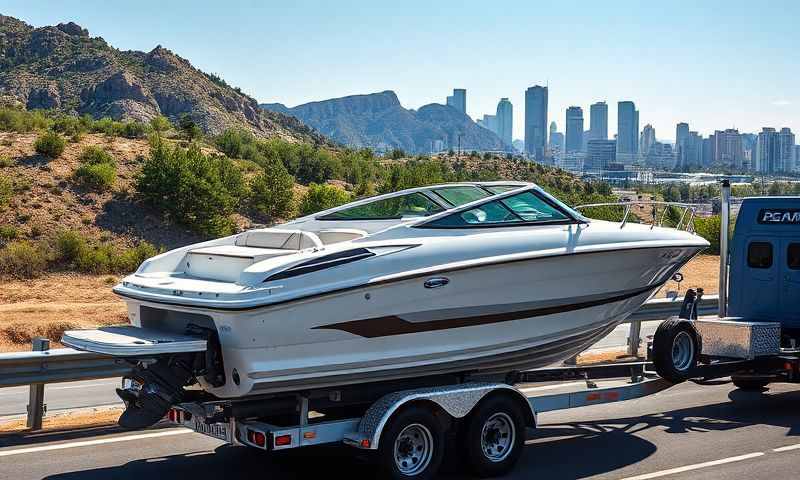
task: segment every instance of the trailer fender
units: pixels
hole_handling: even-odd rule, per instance
[[[360,420],[358,430],[345,436],[344,443],[363,449],[374,450],[378,448],[380,436],[385,426],[396,411],[411,402],[422,401],[428,401],[434,403],[450,416],[457,419],[465,417],[483,398],[492,393],[499,392],[506,393],[519,400],[520,404],[524,405],[529,427],[536,427],[536,413],[527,399],[522,393],[510,385],[499,383],[467,383],[462,385],[434,387],[394,392],[386,395],[373,404]]]

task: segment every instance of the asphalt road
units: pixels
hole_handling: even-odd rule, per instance
[[[105,379],[88,381],[49,385],[45,389],[45,401],[48,413],[53,413],[61,410],[111,405],[122,405],[115,392],[120,383],[120,379]],[[10,388],[0,389],[0,417],[25,415],[28,402],[29,388],[25,386]],[[592,348],[604,348],[619,347],[627,345],[629,325],[625,324],[619,326],[606,337]],[[642,322],[642,337],[653,334],[661,321]]]
[[[800,423],[796,407],[800,404],[800,388],[789,385],[775,385],[765,393],[741,393],[726,382],[703,387],[688,382],[652,396],[632,401],[540,414],[540,428],[530,432],[530,439],[517,468],[508,478],[523,479],[573,479],[578,478],[643,480],[657,478],[688,479],[797,478],[800,459]],[[245,447],[228,447],[215,440],[181,429],[162,429],[131,433],[108,430],[28,437],[24,440],[0,439],[0,477],[18,480],[41,479],[60,480],[170,478],[191,478],[195,480],[250,477],[292,479],[322,475],[326,478],[374,478],[374,468],[368,463],[355,459],[346,446],[299,450],[271,457]],[[451,473],[444,478],[463,478],[463,474]]]

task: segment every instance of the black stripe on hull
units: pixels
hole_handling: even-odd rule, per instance
[[[394,315],[342,322],[314,327],[312,329],[323,329],[343,331],[366,338],[375,338],[414,333],[428,332],[456,328],[484,325],[562,313],[584,309],[622,301],[654,290],[657,286],[649,285],[644,287],[615,293],[603,298],[579,302],[567,303],[539,308],[528,309],[449,319],[410,322],[398,316]]]

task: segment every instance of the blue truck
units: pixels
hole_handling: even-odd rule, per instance
[[[743,199],[736,222],[730,247],[726,249],[728,232],[726,228],[721,229],[721,251],[720,316],[712,319],[698,318],[693,307],[702,291],[687,290],[681,317],[667,320],[660,325],[653,339],[652,352],[655,368],[661,377],[673,383],[699,378],[709,379],[730,376],[737,387],[747,390],[761,389],[774,382],[800,382],[800,197],[757,197]],[[723,225],[727,225],[729,185],[723,182]]]

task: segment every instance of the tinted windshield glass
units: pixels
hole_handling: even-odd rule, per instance
[[[462,187],[453,187],[441,188],[432,190],[437,194],[443,198],[449,203],[454,206],[460,206],[489,196],[490,194],[481,188],[469,186],[464,186]]]
[[[404,217],[419,217],[431,215],[443,211],[443,209],[424,195],[420,193],[412,193],[406,195],[380,200],[331,213],[317,218],[323,220],[363,220],[396,219]]]
[[[506,206],[526,222],[535,221],[541,221],[566,220],[568,217],[535,195],[531,192],[525,192],[509,197],[500,201]]]
[[[528,191],[503,199],[487,203],[475,208],[452,214],[423,226],[439,227],[486,226],[501,224],[525,224],[533,222],[548,222],[569,220],[569,217],[537,196],[532,192]]]

